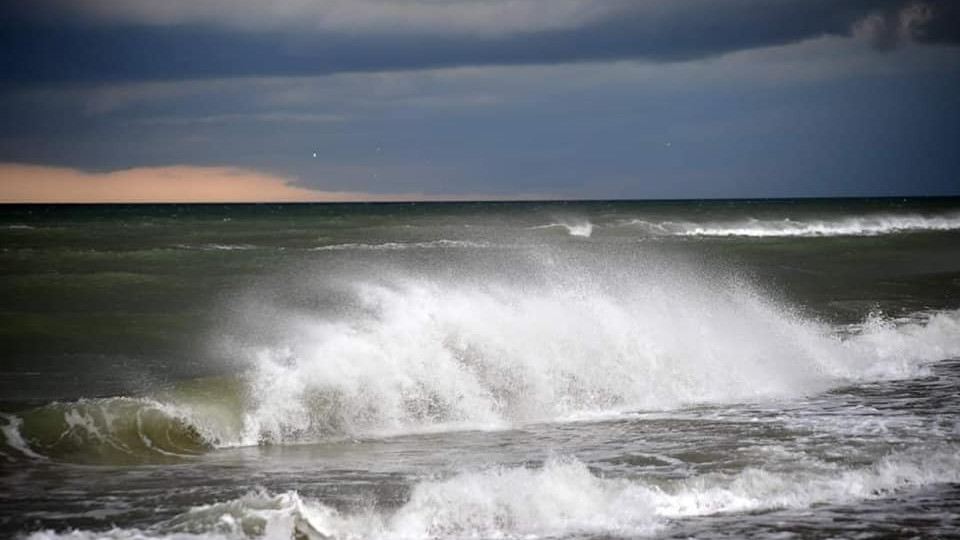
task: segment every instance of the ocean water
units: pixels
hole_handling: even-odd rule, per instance
[[[329,538],[844,538],[960,536],[960,199],[374,204],[3,206],[0,214],[0,536],[27,538]]]

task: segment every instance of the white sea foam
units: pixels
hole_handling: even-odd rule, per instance
[[[24,456],[34,459],[46,459],[45,457],[33,451],[24,439],[20,431],[23,423],[22,419],[16,416],[7,414],[2,414],[1,416],[6,423],[0,428],[0,432],[4,437],[6,445]]]
[[[369,250],[382,251],[393,251],[411,249],[452,248],[482,248],[489,247],[489,244],[482,242],[442,239],[437,240],[418,242],[390,242],[374,244],[364,243],[355,243],[333,244],[312,248],[313,251]]]
[[[625,222],[625,225],[638,227],[655,235],[686,236],[698,236],[791,237],[852,236],[874,236],[887,234],[928,231],[945,231],[960,230],[960,214],[947,214],[940,216],[906,215],[891,215],[868,215],[853,217],[819,220],[815,219],[795,220],[789,219],[769,220],[752,218],[743,220],[705,222],[701,223],[665,221],[657,222],[638,219]]]
[[[257,249],[257,246],[246,244],[221,244],[211,243],[209,244],[194,245],[182,244],[178,244],[176,247],[180,249],[188,250],[211,251],[244,251]]]
[[[730,286],[718,291],[718,285],[672,276],[618,283],[615,288],[580,282],[527,285],[512,283],[470,285],[468,279],[448,284],[438,280],[354,281],[343,294],[353,297],[358,308],[331,318],[291,315],[280,324],[285,332],[257,353],[249,373],[250,397],[240,444],[313,440],[333,435],[401,433],[441,427],[496,427],[580,417],[600,412],[671,409],[694,403],[728,403],[805,395],[854,381],[909,377],[922,372],[924,363],[960,355],[960,311],[937,313],[920,322],[894,325],[874,320],[853,336],[839,337],[833,327],[796,316],[747,287]]]
[[[238,499],[196,507],[183,514],[145,530],[117,529],[100,533],[78,531],[62,534],[40,531],[28,537],[32,540],[60,538],[82,539],[93,538],[244,538],[258,535],[268,539],[288,539],[292,537],[341,539],[542,538],[588,534],[632,536],[650,534],[670,526],[671,520],[722,513],[799,509],[822,503],[844,503],[889,496],[934,484],[960,481],[960,451],[952,445],[887,456],[871,466],[854,469],[819,462],[796,472],[775,472],[750,467],[736,474],[708,474],[678,481],[654,483],[650,481],[606,478],[592,474],[586,465],[574,459],[550,459],[541,469],[503,468],[461,473],[449,479],[422,482],[413,487],[408,500],[396,510],[360,510],[344,513],[293,492],[275,494],[258,490]]]
[[[554,223],[532,227],[534,229],[561,228],[566,229],[570,236],[589,238],[593,232],[594,226],[589,220],[583,219],[564,219]]]
[[[244,387],[222,392],[243,392],[227,405],[191,393],[154,399],[112,398],[53,404],[67,429],[48,432],[52,455],[66,459],[91,459],[104,453],[152,459],[151,454],[197,452],[191,431],[212,447],[282,444],[358,435],[383,435],[457,429],[502,428],[533,422],[582,420],[627,411],[671,410],[691,404],[747,402],[809,394],[856,381],[911,377],[924,372],[927,362],[960,356],[960,311],[939,312],[899,325],[873,316],[851,334],[839,337],[835,328],[795,316],[746,287],[718,291],[705,284],[677,279],[654,286],[629,286],[621,282],[615,290],[584,284],[525,286],[519,284],[445,285],[442,281],[394,280],[387,282],[354,281],[349,289],[359,308],[328,318],[291,314],[279,321],[285,333],[255,354],[244,376]],[[2,426],[7,445],[22,454],[41,453],[24,442],[18,417]],[[158,440],[172,426],[191,447],[181,450],[176,441]]]

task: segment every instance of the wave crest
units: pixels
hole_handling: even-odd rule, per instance
[[[331,251],[354,250],[395,251],[410,249],[458,248],[471,248],[478,249],[490,247],[489,243],[460,240],[440,239],[438,240],[415,242],[390,242],[373,244],[367,243],[354,243],[334,244],[311,248],[311,251]]]
[[[716,290],[713,284],[672,277],[644,283],[619,283],[615,289],[584,282],[482,285],[419,280],[355,281],[342,294],[353,298],[355,310],[331,317],[291,315],[273,344],[260,348],[252,362],[251,399],[245,417],[244,443],[280,443],[342,435],[378,435],[453,428],[495,428],[532,422],[563,420],[587,413],[670,409],[697,403],[723,403],[805,395],[857,380],[908,377],[921,372],[924,363],[960,355],[960,312],[947,312],[896,325],[876,320],[842,338],[833,327],[798,317],[745,286]]]
[[[156,461],[192,455],[213,447],[310,442],[331,439],[457,429],[493,429],[545,421],[559,421],[642,410],[667,410],[694,404],[750,402],[811,394],[856,381],[911,377],[924,371],[926,363],[960,356],[960,311],[941,312],[895,323],[874,316],[856,328],[839,328],[801,317],[746,285],[668,270],[625,268],[619,275],[555,268],[534,275],[494,280],[485,269],[482,278],[404,278],[393,272],[386,279],[324,276],[322,290],[305,292],[331,299],[331,310],[273,309],[259,302],[247,315],[259,341],[238,346],[239,374],[211,382],[215,388],[186,388],[149,399],[109,398],[48,405],[10,417],[3,429],[6,453],[24,459],[33,453],[57,459],[94,462]]]
[[[192,538],[196,537],[243,538],[262,535],[268,538],[386,539],[391,538],[419,539],[456,537],[546,538],[570,535],[645,535],[661,530],[677,519],[723,513],[803,508],[822,503],[840,503],[893,496],[900,492],[934,484],[960,481],[960,449],[949,446],[891,455],[870,466],[857,469],[846,469],[821,462],[818,470],[799,472],[775,472],[750,468],[735,474],[708,474],[684,480],[659,482],[598,477],[584,463],[572,458],[549,459],[542,468],[504,467],[459,474],[445,480],[424,481],[414,486],[407,501],[395,510],[342,512],[293,492],[276,494],[258,490],[238,499],[200,506],[147,530],[121,529],[98,533],[75,531],[62,535],[50,531],[33,533],[31,540],[62,538]]]
[[[705,237],[822,237],[845,236],[876,236],[888,234],[931,231],[949,231],[960,230],[960,213],[940,216],[904,215],[886,215],[864,216],[830,219],[813,219],[793,220],[788,218],[773,220],[752,218],[734,221],[718,221],[701,223],[664,221],[656,222],[639,219],[627,221],[624,225],[638,227],[654,235]]]
[[[51,459],[83,463],[134,463],[174,461],[201,454],[234,437],[225,432],[229,424],[223,418],[200,414],[188,408],[152,399],[116,397],[112,398],[84,399],[72,402],[55,402],[14,415],[4,415],[4,450],[8,455],[36,459]]]
[[[553,223],[532,227],[535,230],[539,229],[562,228],[566,230],[570,236],[588,238],[592,235],[594,225],[588,219],[563,219]]]

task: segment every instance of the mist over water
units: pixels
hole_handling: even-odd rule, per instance
[[[849,515],[875,533],[909,527],[922,537],[957,533],[946,516],[955,514],[960,456],[960,368],[960,227],[954,201],[817,202],[635,203],[338,206],[23,208],[3,216],[5,291],[11,300],[4,339],[8,352],[0,426],[0,478],[10,495],[0,500],[0,530],[37,538],[391,538],[534,537],[772,535],[806,530],[844,538],[857,532],[831,516]],[[171,474],[181,489],[169,491]]]
[[[245,323],[262,328],[273,326],[262,344],[249,346],[252,401],[243,439],[249,443],[323,438],[325,434],[400,433],[418,429],[466,427],[495,428],[633,410],[660,410],[701,403],[719,403],[797,396],[862,379],[906,377],[921,371],[924,362],[960,354],[960,313],[946,312],[899,326],[870,319],[862,330],[841,337],[838,328],[807,319],[763,295],[749,284],[661,261],[651,252],[641,259],[608,254],[601,264],[559,258],[556,252],[517,262],[515,254],[504,254],[474,270],[467,259],[452,278],[388,268],[339,278],[329,273],[299,291],[305,297],[336,298],[336,308],[327,314],[321,302],[315,311],[274,308],[261,321],[255,311]]]

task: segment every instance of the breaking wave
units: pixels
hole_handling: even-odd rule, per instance
[[[200,245],[178,244],[175,246],[177,249],[207,251],[245,251],[257,249],[257,246],[249,244],[225,244],[209,243]]]
[[[639,410],[665,410],[690,404],[752,401],[817,392],[855,380],[909,377],[922,371],[926,362],[960,355],[960,312],[934,313],[924,321],[893,325],[878,319],[865,325],[859,333],[842,339],[824,326],[779,315],[757,299],[716,300],[696,315],[687,307],[653,316],[670,303],[629,308],[611,300],[535,297],[512,302],[476,291],[457,294],[428,288],[391,289],[371,287],[362,291],[371,317],[350,322],[299,321],[300,341],[289,348],[261,350],[245,374],[211,383],[207,388],[154,398],[102,398],[50,404],[4,418],[2,453],[16,459],[46,458],[89,463],[160,462],[188,458],[216,447],[297,443],[356,436],[379,436],[426,431],[473,428],[500,428],[532,422],[574,420],[590,413],[616,414]]]
[[[932,231],[949,231],[960,230],[960,213],[940,216],[905,215],[877,215],[817,220],[811,219],[797,220],[787,219],[767,220],[754,218],[732,221],[718,221],[701,223],[664,221],[660,222],[647,221],[639,219],[627,221],[624,225],[637,227],[654,235],[685,236],[705,236],[722,237],[731,236],[754,237],[821,237],[844,236],[875,236],[889,234]]]
[[[594,226],[589,220],[583,219],[565,219],[558,222],[532,227],[534,229],[562,228],[566,230],[570,236],[578,237],[589,238],[593,232]]]
[[[310,439],[339,434],[393,434],[433,428],[495,428],[531,422],[564,419],[586,412],[672,409],[694,403],[716,403],[759,400],[810,393],[862,379],[907,377],[918,373],[923,363],[960,354],[960,312],[936,313],[924,321],[896,325],[873,318],[859,333],[841,338],[832,327],[793,316],[748,290],[718,294],[692,285],[610,292],[581,288],[446,287],[434,282],[357,283],[351,292],[359,304],[356,317],[325,319],[297,316],[286,322],[282,345],[260,349],[253,364],[249,405],[243,438],[246,444]]]
[[[132,463],[177,461],[184,458],[201,454],[223,441],[224,418],[198,414],[174,404],[151,399],[116,397],[118,398],[85,399],[73,402],[56,402],[15,415],[6,414],[2,416],[4,441],[0,448],[8,459],[23,458],[60,460],[84,463]]]
[[[102,398],[50,404],[5,417],[0,459],[32,459],[39,455],[59,460],[89,462],[161,461],[184,458],[218,447],[310,442],[347,437],[386,436],[414,432],[461,429],[488,429],[646,410],[669,410],[702,403],[740,403],[811,394],[858,381],[912,377],[924,371],[926,363],[960,356],[960,311],[926,313],[911,320],[891,321],[875,315],[855,327],[837,327],[803,317],[750,286],[679,269],[609,263],[609,259],[571,267],[540,262],[530,268],[485,257],[469,259],[475,266],[484,260],[492,266],[450,274],[408,277],[397,271],[377,266],[365,274],[350,266],[339,276],[327,271],[314,287],[300,283],[296,296],[309,302],[293,305],[252,302],[231,346],[237,360],[236,375],[180,383],[174,390],[141,397]]]
[[[598,535],[631,536],[655,533],[679,519],[716,514],[804,508],[821,503],[842,503],[893,496],[897,493],[939,483],[960,481],[960,450],[950,445],[888,456],[865,468],[845,468],[821,462],[816,468],[790,472],[748,468],[736,474],[712,473],[682,480],[658,482],[601,477],[594,474],[581,462],[574,459],[551,459],[541,468],[501,468],[462,473],[445,480],[424,481],[414,486],[407,500],[397,509],[340,511],[294,492],[275,494],[257,490],[237,499],[200,506],[146,529],[117,529],[101,532],[73,531],[61,535],[51,531],[30,534],[30,540],[62,538],[246,538],[259,535],[268,538],[388,539],[473,538],[547,538],[571,535]]]

